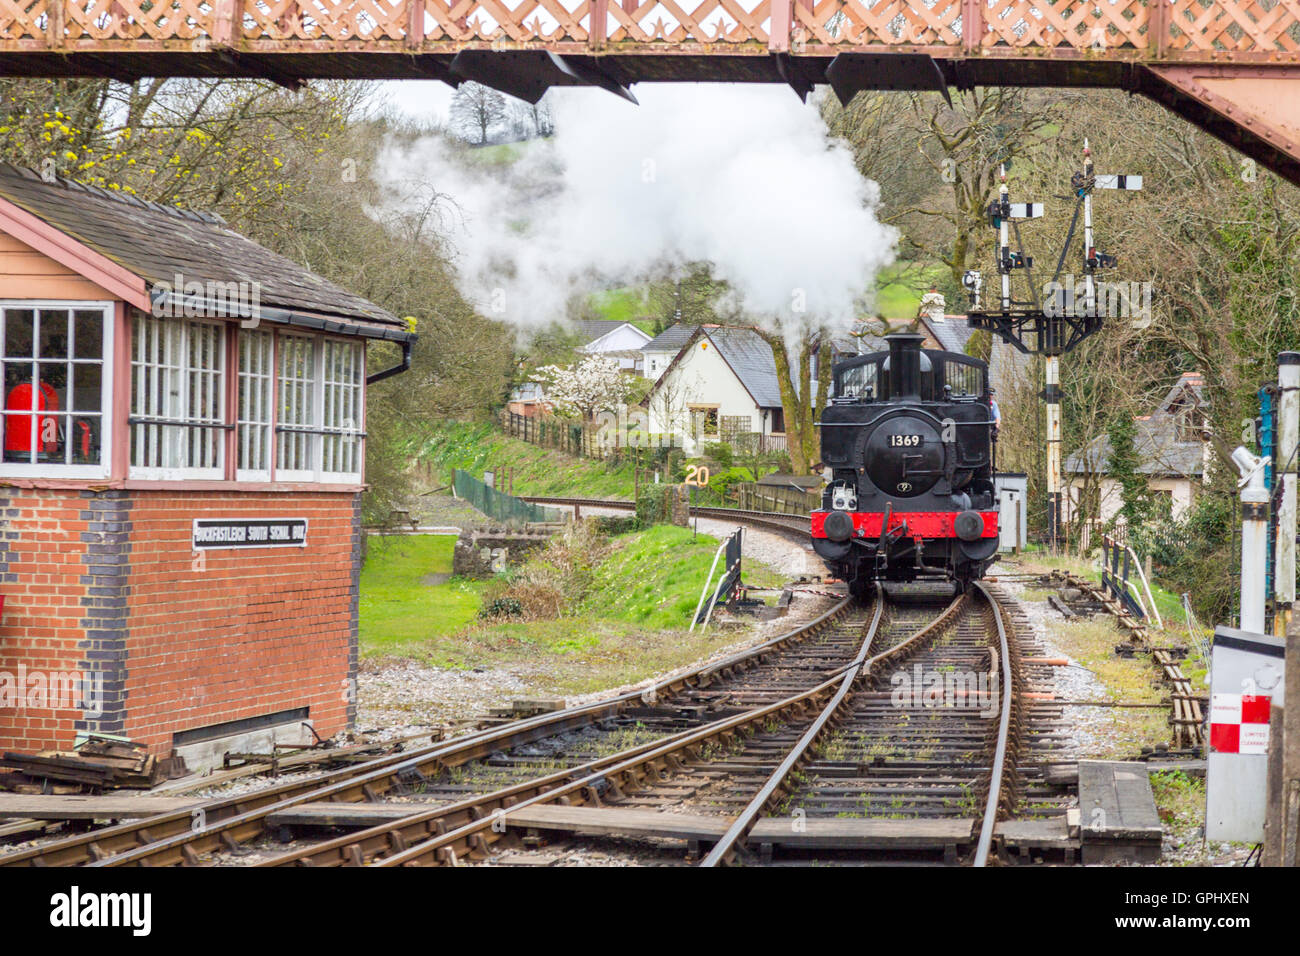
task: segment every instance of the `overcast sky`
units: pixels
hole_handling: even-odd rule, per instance
[[[452,87],[439,81],[401,80],[381,83],[381,96],[385,97],[394,110],[416,121],[446,123],[448,110],[454,91]]]

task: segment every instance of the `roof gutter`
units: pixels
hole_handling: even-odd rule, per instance
[[[154,315],[201,315],[241,319],[247,327],[254,327],[262,321],[325,332],[402,343],[405,353],[409,353],[409,345],[417,339],[416,333],[396,328],[371,328],[289,310],[246,303],[207,299],[201,296],[161,290],[156,285],[150,293]]]

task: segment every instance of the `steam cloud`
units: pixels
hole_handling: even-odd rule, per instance
[[[460,291],[480,311],[527,329],[563,319],[571,294],[674,272],[684,263],[705,260],[734,288],[738,304],[755,322],[790,333],[807,324],[846,327],[867,304],[877,271],[892,260],[897,232],[875,218],[880,189],[857,172],[847,146],[830,138],[815,105],[804,105],[784,87],[668,86],[642,84],[637,90],[640,107],[595,90],[554,90],[557,134],[550,140],[532,143],[513,164],[462,163],[440,137],[426,137],[404,147],[390,143],[382,152],[375,177],[399,203],[403,184],[425,182],[454,201],[460,212],[448,238],[456,251]]]

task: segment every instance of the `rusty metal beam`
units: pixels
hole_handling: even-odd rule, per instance
[[[1300,66],[1280,66],[1269,68],[1233,64],[1196,66],[1181,64],[1154,64],[1141,67],[1131,88],[1160,103],[1291,182],[1300,185]]]

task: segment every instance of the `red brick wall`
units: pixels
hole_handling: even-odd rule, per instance
[[[51,672],[77,671],[84,654],[83,608],[86,543],[81,539],[87,528],[84,504],[77,492],[4,489],[10,492],[0,498],[0,592],[5,600],[0,625],[0,750],[33,751],[47,747],[57,740],[71,741],[80,712],[75,706],[58,708],[40,705],[40,687],[18,681],[30,675],[46,680]],[[3,698],[6,694],[21,693],[21,702]]]
[[[358,496],[352,494],[70,490],[30,492],[10,498],[4,507],[3,585],[8,601],[0,628],[0,672],[15,673],[24,661],[29,669],[86,670],[103,674],[104,714],[89,722],[79,711],[0,710],[0,748],[28,750],[69,745],[80,726],[125,734],[166,754],[174,732],[306,706],[318,733],[327,737],[345,728],[354,715],[350,690],[356,662],[356,547],[359,530]],[[306,548],[191,551],[194,518],[300,517],[309,519]]]

